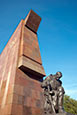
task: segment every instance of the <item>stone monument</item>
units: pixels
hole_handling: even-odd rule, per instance
[[[52,75],[48,76],[43,82],[43,77],[45,76],[45,72],[43,67],[42,64],[40,53],[37,36],[37,32],[41,19],[32,9],[24,20],[21,20],[20,24],[18,26],[8,42],[6,46],[0,56],[0,115],[45,115],[43,114],[48,115],[54,114],[55,115],[65,115],[68,113],[64,113],[63,108],[63,100],[64,90],[62,86],[62,82],[60,81],[60,77],[62,77],[62,76],[61,72],[57,72],[56,75]],[[43,88],[44,90],[44,96],[43,93]],[[45,104],[44,102],[45,99]]]
[[[42,115],[43,109],[43,103],[42,98],[43,100],[43,94],[42,89],[40,86],[42,80],[45,75],[45,72],[43,68],[41,58],[40,53],[37,36],[37,30],[39,26],[41,19],[35,12],[31,10],[25,19],[26,20],[21,20],[20,24],[18,26],[10,39],[7,44],[0,56],[0,115]]]

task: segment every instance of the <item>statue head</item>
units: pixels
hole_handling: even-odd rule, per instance
[[[56,78],[59,79],[62,77],[62,73],[61,72],[57,72],[56,74]]]

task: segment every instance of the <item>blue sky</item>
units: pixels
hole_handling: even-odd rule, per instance
[[[64,89],[65,87],[66,94],[67,94],[72,97],[72,98],[77,99],[77,0],[6,0],[8,1],[3,0],[1,1],[0,2],[0,54],[10,38],[17,26],[21,20],[22,19],[24,19],[30,10],[31,9],[33,9],[37,14],[41,16],[42,20],[40,26],[38,30],[38,38],[41,55],[43,64],[46,74],[47,75],[51,74],[50,73],[54,74],[58,71],[61,71],[63,74],[63,79],[62,77],[63,85]]]

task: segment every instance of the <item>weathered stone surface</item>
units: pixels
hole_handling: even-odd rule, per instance
[[[42,64],[40,52],[39,47],[37,36],[38,35],[25,26],[24,25],[25,22],[23,20],[22,31],[20,44],[19,57],[18,66],[21,70],[26,71],[28,71],[32,73],[33,74],[37,73],[36,74],[37,76],[41,76],[41,77],[45,76],[45,72],[43,67]],[[32,12],[34,11],[31,10],[30,14],[29,12],[30,18],[30,19],[26,19],[30,21],[31,21],[31,18],[33,19],[34,15],[35,15],[36,19],[37,18],[39,17]],[[32,22],[32,23],[36,23],[33,21]],[[32,16],[33,13],[33,17]]]
[[[5,48],[0,56],[0,114],[3,115],[42,115],[43,107],[43,103],[42,98],[43,100],[43,95],[42,90],[40,86],[41,81],[45,75],[44,68],[43,68],[41,59],[39,47],[36,33],[41,19],[38,15],[31,10],[26,20],[22,20],[18,26],[14,33],[7,44]],[[24,70],[20,67],[23,66],[24,68]]]
[[[40,16],[38,16],[32,9],[27,16],[25,20],[25,26],[26,26],[30,29],[36,33],[39,26],[41,20]]]
[[[23,55],[35,61],[40,64],[42,64],[40,53],[39,47],[38,43],[37,34],[34,33],[26,27],[24,25],[23,30],[23,34],[22,32],[23,35],[21,39],[21,45],[22,49],[21,47],[21,52],[20,56]]]
[[[24,56],[22,56],[19,58],[19,62],[18,67],[25,72],[28,71],[26,72],[30,72],[36,74],[36,75],[41,77],[45,76],[45,74],[43,66],[28,58]]]
[[[6,46],[0,56],[0,114],[3,115],[8,115],[8,114],[10,115],[11,113],[12,106],[13,96],[14,86],[14,82],[16,70],[17,65],[18,55],[19,50],[17,49],[19,49],[20,37],[21,33],[22,21],[21,21],[14,33],[8,42]]]

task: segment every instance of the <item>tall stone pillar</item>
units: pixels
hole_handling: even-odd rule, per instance
[[[40,53],[37,36],[37,30],[40,23],[41,19],[35,12],[31,10],[27,16],[25,20],[21,20],[20,24],[18,26],[10,39],[7,44],[0,56],[0,114],[3,115],[42,115],[43,107],[43,100],[42,102],[43,97],[42,88],[41,90],[40,84],[45,74],[42,64]]]

